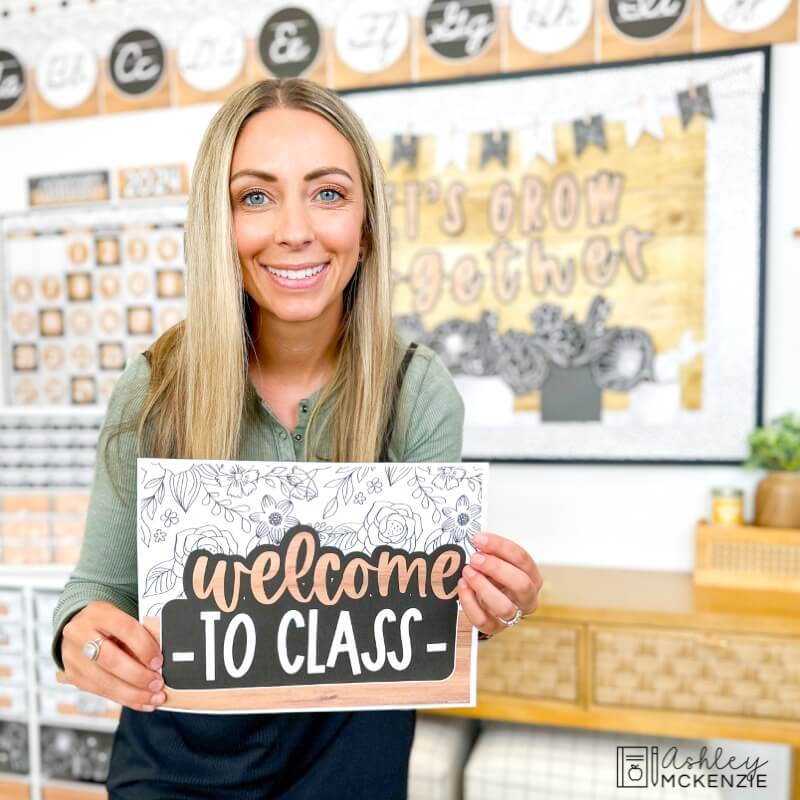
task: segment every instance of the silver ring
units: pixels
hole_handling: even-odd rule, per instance
[[[498,616],[498,619],[505,625],[509,627],[515,625],[520,622],[523,617],[523,613],[521,609],[517,608],[515,613],[513,617],[508,620]]]
[[[88,641],[84,645],[82,650],[84,655],[91,661],[95,662],[98,660],[101,646],[104,640],[102,636],[96,639]]]

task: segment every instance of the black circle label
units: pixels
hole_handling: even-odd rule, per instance
[[[496,30],[496,17],[493,3],[470,0],[433,0],[426,11],[424,21],[426,42],[432,50],[442,57],[451,60],[461,60],[475,57],[486,49]]]
[[[316,21],[309,13],[300,8],[288,7],[280,10],[268,18],[261,30],[258,40],[259,55],[266,69],[277,78],[301,76],[316,60],[320,45],[320,31]]]
[[[687,0],[608,0],[608,12],[610,21],[619,32],[627,37],[639,40],[652,39],[663,35],[675,27],[682,18],[687,8]]]
[[[0,112],[10,109],[18,102],[24,92],[25,84],[24,70],[21,63],[17,57],[7,50],[0,50]]]
[[[142,29],[135,29],[127,32],[117,39],[111,50],[109,64],[111,79],[120,92],[130,95],[140,95],[146,93],[158,84],[164,74],[165,60],[163,48],[158,38],[149,31]]]

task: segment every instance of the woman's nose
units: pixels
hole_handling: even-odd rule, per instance
[[[302,198],[287,198],[280,204],[276,220],[275,237],[276,243],[289,245],[295,247],[305,244],[313,239],[313,228],[308,208]]]

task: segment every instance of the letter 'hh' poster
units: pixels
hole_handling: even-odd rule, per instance
[[[178,711],[252,712],[475,705],[477,633],[459,607],[456,584],[473,548],[470,537],[486,527],[487,464],[341,464],[138,459],[138,594],[140,619],[161,643],[167,708]]]

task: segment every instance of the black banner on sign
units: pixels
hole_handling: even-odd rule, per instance
[[[259,546],[245,558],[195,551],[188,558],[184,572],[185,599],[170,600],[162,610],[161,632],[164,655],[163,677],[171,689],[216,689],[329,684],[443,680],[452,674],[455,666],[458,607],[456,586],[464,564],[464,550],[454,545],[443,546],[429,554],[380,546],[372,554],[348,553],[322,546],[313,527],[300,525],[289,530],[280,544]]]

